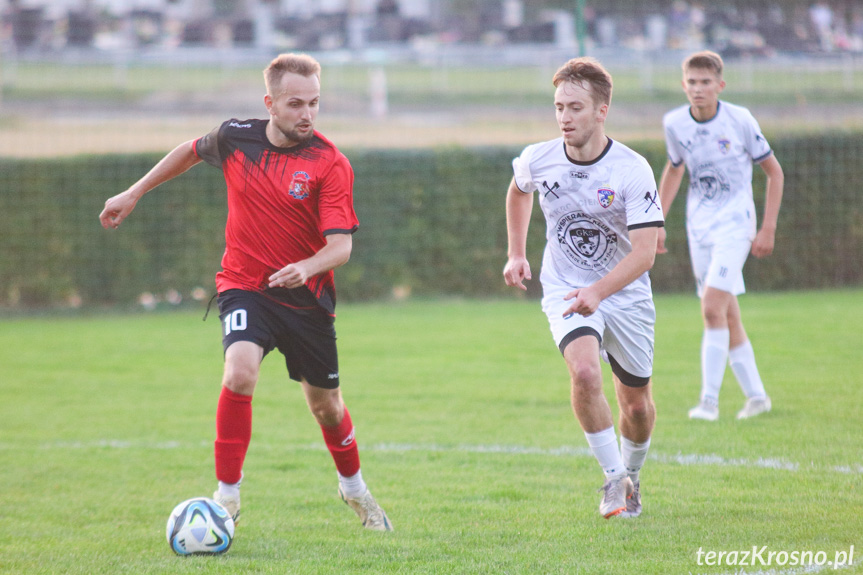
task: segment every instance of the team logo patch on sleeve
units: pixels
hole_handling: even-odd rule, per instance
[[[615,191],[609,188],[601,188],[597,190],[597,194],[599,203],[603,208],[607,208],[611,206],[613,202],[615,197]]]
[[[310,178],[309,174],[303,171],[297,171],[293,173],[291,181],[288,188],[289,195],[299,200],[305,200],[309,195],[309,184]]]
[[[644,197],[644,201],[648,203],[644,213],[648,213],[651,207],[655,207],[660,213],[662,210],[660,206],[657,202],[658,191],[654,190],[652,194],[649,191],[645,193]]]

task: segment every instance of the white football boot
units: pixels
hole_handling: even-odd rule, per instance
[[[237,524],[240,516],[240,498],[239,494],[235,496],[228,496],[221,494],[218,490],[213,493],[213,500],[222,505],[226,509],[233,519],[235,525]]]
[[[604,495],[599,507],[599,511],[606,519],[621,514],[627,510],[627,498],[634,490],[632,480],[626,475],[621,476],[623,477],[608,479],[605,483],[598,491],[604,491]]]
[[[393,527],[384,511],[376,501],[367,488],[363,495],[357,498],[347,497],[340,486],[338,490],[339,496],[347,505],[353,509],[361,520],[364,527],[371,530],[380,531],[392,531]]]
[[[698,405],[690,410],[689,410],[688,415],[690,419],[695,419],[709,421],[716,421],[719,416],[719,411],[718,406],[713,401],[706,399],[702,399]]]
[[[641,513],[642,509],[640,493],[640,480],[633,483],[633,489],[626,499],[626,509],[618,515],[619,517],[626,518],[631,518],[638,517]]]
[[[752,397],[747,399],[745,404],[741,410],[737,413],[737,419],[747,419],[770,411],[772,407],[770,398],[766,396],[760,397]]]

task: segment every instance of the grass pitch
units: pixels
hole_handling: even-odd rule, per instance
[[[827,573],[832,565],[807,570],[778,562],[796,552],[823,552],[826,561],[855,547],[854,564],[841,573],[863,572],[863,440],[859,422],[863,393],[863,358],[860,354],[863,290],[745,295],[740,304],[775,410],[750,422],[733,419],[744,399],[729,370],[720,400],[721,418],[717,423],[690,422],[685,414],[698,398],[700,320],[695,296],[659,296],[654,393],[659,415],[649,460],[642,473],[644,512],[639,519],[605,521],[597,512],[602,475],[569,408],[567,374],[536,301],[440,301],[341,305],[338,322],[343,390],[356,425],[365,479],[395,525],[394,533],[367,533],[336,495],[336,472],[298,386],[288,380],[279,355],[266,358],[255,400],[253,439],[245,468],[243,515],[232,549],[225,556],[178,558],[164,540],[165,520],[176,502],[213,491],[212,441],[222,359],[218,321],[201,322],[197,313],[5,320],[0,326],[0,573],[146,574],[183,573],[491,573],[642,574]],[[708,565],[698,552],[742,551],[765,547],[778,554],[770,565]]]

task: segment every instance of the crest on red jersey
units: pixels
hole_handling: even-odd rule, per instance
[[[310,178],[309,174],[303,171],[297,171],[293,173],[291,181],[288,187],[288,194],[299,200],[305,200],[309,195],[309,182]]]

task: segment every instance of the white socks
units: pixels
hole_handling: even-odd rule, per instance
[[[734,374],[747,398],[758,397],[767,397],[755,360],[754,351],[751,344],[748,340],[735,348],[729,350],[729,329],[704,329],[701,354],[702,362],[702,387],[701,398],[718,406],[718,398],[727,363],[729,363]]]
[[[635,443],[625,437],[621,436],[619,449],[613,426],[605,430],[595,433],[584,433],[591,450],[602,468],[607,479],[628,474],[633,483],[638,481],[640,470],[643,466],[646,459],[650,444],[650,437],[643,443]]]
[[[758,397],[766,397],[766,393],[756,363],[754,353],[751,343],[747,340],[745,343],[729,351],[729,360],[732,370],[736,377],[744,393],[747,398]]]
[[[585,432],[585,436],[592,452],[602,468],[606,478],[619,477],[625,473],[624,467],[613,426],[605,430],[595,433],[589,433]]]
[[[358,498],[365,494],[367,486],[363,479],[361,471],[358,471],[356,474],[350,477],[345,477],[338,473],[339,483],[343,492],[347,497],[354,498]]]
[[[639,478],[639,472],[643,465],[646,459],[650,444],[650,437],[643,443],[635,443],[625,437],[621,436],[620,445],[621,443],[621,455],[626,471],[633,483],[637,482]]]
[[[730,333],[729,329],[716,329],[708,328],[704,330],[701,353],[702,365],[702,384],[701,399],[711,401],[718,406],[719,392],[725,372],[728,359]]]

